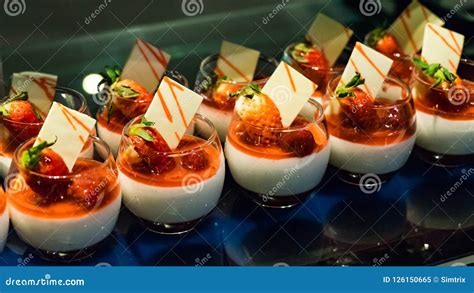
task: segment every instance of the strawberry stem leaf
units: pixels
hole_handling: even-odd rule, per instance
[[[438,63],[429,64],[420,58],[414,56],[413,62],[417,67],[421,69],[424,74],[435,79],[435,81],[432,85],[432,87],[436,87],[444,82],[450,85],[455,82],[458,77],[440,64]]]
[[[151,121],[147,120],[143,115],[140,123],[132,125],[129,130],[129,135],[135,135],[140,137],[145,140],[150,142],[154,142],[155,138],[147,131],[144,128],[152,126],[156,123]]]
[[[127,86],[120,85],[122,86],[116,86],[112,88],[112,90],[113,92],[121,97],[126,98],[134,98],[139,96],[141,94]]]
[[[230,94],[231,97],[240,96],[244,96],[247,98],[254,98],[252,97],[256,94],[260,94],[261,93],[261,89],[259,85],[255,83],[251,83],[246,86],[238,91],[235,92]]]
[[[351,89],[353,89],[365,83],[365,79],[361,77],[360,73],[356,72],[353,78],[346,84],[342,83],[337,87],[336,92],[336,97],[341,98],[349,97],[351,96],[355,96]]]
[[[106,72],[102,72],[99,74],[103,77],[103,81],[100,83],[104,83],[104,82],[109,85],[111,85],[116,82],[119,78],[121,73],[121,69],[120,68],[116,66],[110,67],[106,66],[105,71]]]
[[[46,141],[44,141],[39,144],[38,145],[26,150],[21,154],[20,161],[20,165],[27,169],[31,170],[35,169],[38,164],[40,160],[40,155],[43,150],[55,144],[57,140],[57,137],[55,141],[50,143]]]

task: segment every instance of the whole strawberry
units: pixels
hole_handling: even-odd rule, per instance
[[[4,118],[2,120],[4,125],[14,140],[20,143],[28,139],[37,135],[42,125],[40,124],[44,120],[37,111],[32,103],[28,101],[28,96],[26,92],[22,92],[9,98],[0,105],[0,117]]]
[[[152,128],[155,122],[148,121],[143,117],[141,122],[130,127],[129,134],[129,138],[132,144],[134,150],[138,155],[141,161],[135,163],[135,167],[144,171],[150,171],[151,173],[160,174],[167,172],[173,169],[176,166],[175,159],[163,153],[171,151],[167,144],[156,129]]]
[[[276,143],[280,134],[274,128],[281,128],[282,124],[279,110],[270,98],[261,92],[260,87],[255,84],[250,84],[237,93],[238,98],[236,102],[235,111],[243,122],[243,127],[246,133],[246,137],[249,142],[256,145],[261,145],[268,146]]]
[[[146,91],[146,89],[136,82],[132,80],[124,79],[126,80],[121,80],[113,84],[111,88],[113,94],[118,97],[113,100],[113,104],[114,110],[118,110],[125,116],[130,119],[145,113],[149,106],[153,98],[151,94]]]
[[[393,35],[389,33],[383,28],[375,28],[371,33],[369,33],[370,37],[368,41],[368,45],[376,50],[381,53],[387,56],[393,56],[394,54],[398,54],[403,53],[397,41]]]
[[[293,59],[300,63],[305,63],[312,67],[316,67],[319,69],[325,70],[329,68],[328,62],[323,52],[307,43],[299,43],[293,48],[292,55]]]

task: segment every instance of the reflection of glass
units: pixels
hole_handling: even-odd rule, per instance
[[[231,94],[236,92],[242,88],[249,84],[249,82],[239,82],[221,79],[215,85],[211,84],[215,73],[214,71],[218,60],[218,54],[206,57],[201,63],[200,69],[196,78],[196,83],[194,91],[202,95],[204,99],[200,107],[199,112],[210,120],[214,124],[222,142],[224,142],[228,127],[229,127],[235,102],[235,98]],[[262,55],[260,55],[255,72],[253,82],[262,87],[277,67],[277,63],[275,59]]]
[[[350,183],[358,184],[364,175],[370,173],[376,174],[381,182],[386,180],[406,163],[414,146],[416,129],[414,104],[408,86],[397,79],[387,77],[374,102],[368,97],[361,101],[353,101],[351,97],[347,98],[337,98],[335,92],[341,76],[329,81],[327,89],[327,98],[328,105],[325,112],[331,137],[331,156],[330,163],[341,170],[338,174],[341,179]]]
[[[23,142],[37,135],[43,124],[42,122],[36,123],[24,123],[11,120],[5,117],[0,118],[0,176],[6,176],[12,160],[15,149]],[[61,87],[56,87],[55,101],[64,105],[67,107],[85,114],[90,114],[84,96],[80,93],[72,89]],[[90,142],[84,148],[83,152],[90,151]]]
[[[0,186],[0,252],[2,251],[6,243],[7,237],[8,237],[9,221],[9,214],[7,204],[6,194],[4,192],[3,187]]]
[[[288,207],[302,202],[319,183],[326,169],[330,150],[325,119],[321,105],[314,100],[310,100],[303,108],[291,126],[287,128],[270,128],[253,125],[240,119],[236,112],[230,126],[225,147],[226,158],[234,180],[257,202],[262,205],[272,207]]]
[[[192,229],[200,220],[214,209],[218,202],[222,191],[225,173],[225,165],[221,145],[216,130],[210,121],[197,113],[193,121],[200,130],[194,135],[185,135],[176,149],[168,152],[162,152],[151,148],[150,144],[138,145],[129,134],[130,127],[140,121],[141,117],[136,118],[129,122],[124,129],[117,160],[124,199],[124,204],[152,230],[160,233],[171,234],[183,233]]]
[[[461,60],[457,73],[462,80],[461,84],[444,89],[440,87],[432,87],[433,81],[417,68],[413,72],[412,85],[412,92],[417,112],[417,138],[416,143],[423,149],[420,153],[424,159],[437,165],[444,165],[451,166],[455,165],[466,164],[474,160],[474,62],[469,60]]]
[[[21,154],[34,143],[34,138],[27,141],[16,150],[12,169],[9,176],[9,187],[6,192],[8,196],[11,220],[17,234],[27,243],[40,251],[41,255],[46,258],[75,259],[87,256],[94,252],[94,247],[111,233],[115,225],[121,207],[121,193],[117,178],[115,162],[107,145],[98,138],[91,137],[92,144],[94,149],[94,158],[80,157],[76,162],[71,175],[61,176],[51,176],[40,174],[24,168],[19,163]]]

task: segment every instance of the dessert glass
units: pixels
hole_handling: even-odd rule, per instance
[[[417,119],[417,137],[416,144],[420,147],[418,152],[424,160],[436,165],[447,166],[453,166],[471,163],[474,161],[474,61],[465,59],[460,62],[457,74],[462,80],[462,84],[458,85],[454,85],[446,89],[439,87],[432,87],[432,83],[426,77],[422,71],[417,68],[413,71],[413,76],[411,85],[413,98],[415,102]]]
[[[117,154],[121,138],[123,129],[128,122],[134,118],[145,113],[149,106],[149,102],[125,98],[113,93],[108,86],[99,89],[97,102],[101,104],[96,116],[97,122],[97,128],[98,136],[108,144],[115,157]],[[187,80],[183,75],[173,71],[169,71],[165,74],[171,75],[170,78],[172,78],[186,87],[190,86]],[[123,113],[118,109],[114,109],[111,113],[110,108],[111,104],[116,104],[120,104],[122,109],[127,109],[127,113]]]
[[[304,123],[294,123],[288,128],[271,128],[256,126],[242,120],[239,115],[235,113],[227,135],[225,146],[225,153],[229,168],[235,181],[242,187],[244,194],[248,196],[258,204],[267,207],[283,208],[290,207],[302,202],[320,182],[325,172],[329,159],[330,149],[326,123],[322,106],[314,100],[309,100],[299,114],[299,119],[304,118]],[[262,145],[257,142],[266,140],[264,137],[272,137],[273,142]]]
[[[324,106],[323,102],[325,102],[323,98],[326,92],[326,87],[329,81],[343,72],[343,66],[338,66],[332,67],[328,69],[316,67],[306,63],[299,62],[293,58],[292,53],[295,46],[300,43],[293,43],[288,46],[284,51],[283,60],[293,67],[299,71],[309,79],[319,86],[313,96],[318,102]]]
[[[215,208],[221,195],[225,176],[225,162],[219,137],[212,123],[201,115],[196,114],[193,120],[198,130],[193,135],[185,134],[177,148],[169,152],[155,152],[153,156],[162,158],[163,171],[159,172],[154,171],[141,160],[128,135],[130,127],[141,120],[140,116],[129,122],[124,129],[117,160],[120,180],[123,192],[124,203],[130,211],[136,215],[149,230],[164,234],[179,234],[187,232],[194,228],[201,220]],[[195,157],[207,157],[206,167],[193,170],[188,167],[187,163]]]
[[[97,245],[111,233],[119,215],[121,203],[121,192],[117,177],[117,171],[114,159],[109,148],[103,141],[96,137],[90,137],[94,153],[93,158],[85,157],[79,157],[71,174],[62,176],[49,176],[27,169],[19,164],[22,152],[34,145],[35,137],[23,143],[15,152],[14,158],[8,179],[10,183],[6,193],[8,198],[11,222],[19,237],[32,247],[39,256],[46,259],[69,261],[81,259],[94,253]]]
[[[249,84],[249,82],[239,82],[228,80],[220,80],[218,88],[209,88],[210,83],[219,56],[215,54],[207,57],[201,62],[199,71],[197,75],[194,91],[202,95],[204,99],[198,111],[201,114],[209,119],[214,125],[219,135],[221,142],[225,142],[226,134],[232,118],[236,98],[230,95]],[[262,87],[277,67],[278,65],[275,59],[264,55],[260,55],[255,72],[253,82]]]
[[[4,188],[0,186],[0,253],[4,249],[8,235],[9,225],[9,213],[7,203],[6,195],[3,189]]]
[[[335,92],[336,88],[341,77],[339,76],[329,82],[327,89],[328,106],[325,113],[331,138],[331,153],[330,164],[339,169],[338,177],[347,183],[366,185],[365,180],[374,177],[377,184],[381,184],[390,178],[393,173],[402,167],[406,162],[411,153],[415,143],[416,121],[414,103],[408,86],[400,80],[389,77],[386,78],[373,104],[368,104],[361,108],[354,106],[349,109],[341,105],[342,98],[337,98]]]
[[[23,142],[38,134],[44,122],[34,123],[25,123],[13,121],[7,118],[0,118],[0,176],[5,177],[7,174],[10,167],[15,150]],[[84,96],[80,93],[71,89],[63,87],[56,87],[55,101],[67,107],[85,114],[90,114]],[[91,155],[93,151],[91,141],[87,142],[82,151],[84,155]],[[16,129],[22,129],[22,131],[17,133],[11,133],[6,126],[8,124]]]

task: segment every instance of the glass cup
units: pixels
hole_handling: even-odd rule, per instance
[[[68,261],[81,259],[94,253],[97,245],[107,237],[113,230],[119,214],[121,205],[121,192],[115,162],[109,148],[103,141],[96,137],[90,137],[93,149],[93,158],[87,157],[79,157],[76,162],[72,174],[63,176],[54,176],[44,175],[25,168],[19,164],[21,155],[25,150],[31,148],[36,138],[30,139],[18,147],[14,155],[14,160],[9,174],[6,179],[8,202],[12,224],[19,237],[32,247],[42,258],[60,261]]]
[[[299,62],[293,58],[292,53],[295,46],[300,43],[293,43],[288,46],[284,51],[283,60],[289,64],[300,72],[313,82],[319,86],[313,96],[317,101],[325,107],[324,100],[323,98],[326,92],[326,86],[330,80],[339,75],[343,73],[343,66],[338,66],[332,67],[328,69],[319,68],[306,63]]]
[[[0,118],[0,176],[5,177],[7,174],[13,158],[14,152],[19,145],[25,141],[38,134],[44,122],[34,123],[28,123],[16,122],[4,117],[5,118]],[[67,107],[85,114],[90,115],[85,98],[81,93],[71,89],[63,87],[56,87],[55,101]],[[87,142],[82,152],[91,154],[92,148],[91,142]]]
[[[141,146],[133,143],[129,134],[129,128],[140,121],[142,117],[137,117],[129,122],[124,129],[117,160],[120,180],[123,192],[124,203],[130,211],[136,215],[149,230],[164,234],[181,234],[191,230],[208,214],[215,208],[221,195],[225,176],[225,163],[220,140],[211,121],[197,113],[193,120],[198,130],[193,135],[185,134],[177,148],[169,152],[160,152],[150,147],[150,143]]]
[[[414,103],[408,86],[400,80],[390,77],[386,78],[374,102],[365,99],[356,103],[348,103],[348,98],[337,98],[335,92],[341,76],[338,76],[329,82],[327,89],[328,106],[325,112],[331,138],[331,153],[330,164],[337,168],[338,177],[348,183],[366,186],[368,180],[373,184],[379,185],[389,179],[391,175],[405,164],[412,151],[415,142],[416,122]]]
[[[9,213],[7,203],[6,195],[4,191],[2,186],[0,186],[0,252],[2,252],[5,246],[7,240],[9,228]]]
[[[228,132],[225,147],[226,159],[233,178],[245,194],[258,204],[267,207],[284,208],[293,206],[305,200],[319,183],[324,175],[328,163],[330,151],[327,128],[322,107],[316,100],[310,100],[304,106],[292,126],[285,128],[268,128],[253,125],[241,119],[239,115],[235,113]]]
[[[411,85],[412,93],[415,102],[417,117],[417,138],[416,143],[419,148],[419,155],[425,160],[435,165],[448,166],[455,166],[474,162],[474,61],[465,59],[460,62],[457,74],[462,80],[461,84],[451,86],[450,88],[432,87],[432,81],[428,80],[425,74],[417,67],[413,72],[413,76]]]
[[[96,115],[98,136],[106,142],[110,147],[115,157],[118,151],[119,145],[121,140],[122,132],[126,124],[132,119],[145,113],[151,101],[143,101],[125,98],[113,93],[107,85],[106,87],[99,88],[99,92],[96,97],[95,102],[99,104],[100,107]],[[180,83],[187,88],[189,85],[188,80],[181,74],[175,71],[167,71],[163,74],[169,77]],[[112,110],[111,105],[115,105]]]
[[[198,111],[201,114],[209,119],[215,126],[221,141],[225,142],[227,130],[230,124],[235,103],[235,97],[229,95],[239,90],[249,84],[249,82],[239,82],[228,80],[221,80],[217,88],[213,88],[210,84],[218,58],[218,53],[207,57],[201,62],[199,71],[197,75],[194,91],[202,95],[204,99]],[[275,59],[264,55],[260,55],[255,72],[253,82],[262,87],[277,67],[278,65]]]

